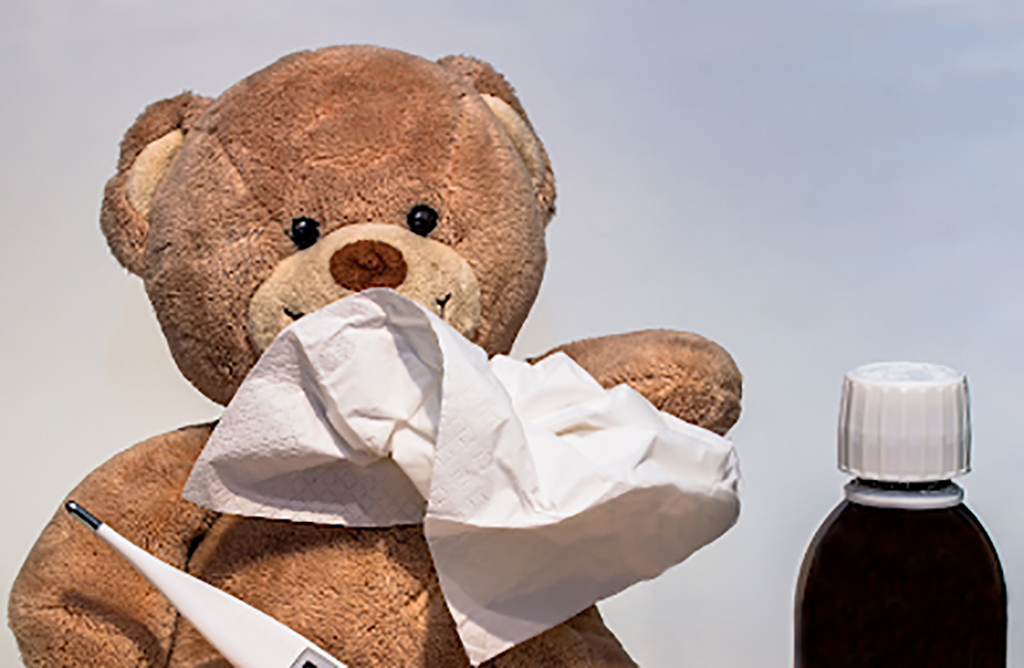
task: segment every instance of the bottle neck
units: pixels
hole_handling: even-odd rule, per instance
[[[949,480],[906,483],[869,480],[857,478],[848,483],[844,488],[846,497],[850,502],[871,507],[911,510],[942,509],[959,505],[963,499],[963,489]]]

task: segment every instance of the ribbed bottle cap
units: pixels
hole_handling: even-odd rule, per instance
[[[838,451],[839,469],[861,478],[882,481],[913,482],[949,479],[970,471],[970,424],[967,382],[963,375],[948,367],[923,363],[892,362],[861,366],[848,373],[844,380],[838,431]]]

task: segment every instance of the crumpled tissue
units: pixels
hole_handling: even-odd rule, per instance
[[[192,471],[182,497],[224,513],[361,527],[422,523],[443,593],[473,666],[568,619],[594,603],[642,580],[653,578],[725,532],[739,515],[738,464],[729,440],[659,411],[626,384],[607,391],[568,357],[558,353],[532,365],[499,355],[488,361],[486,353],[420,305],[388,289],[369,289],[335,302],[287,327],[269,346],[232,399]]]

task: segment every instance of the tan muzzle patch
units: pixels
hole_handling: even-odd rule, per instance
[[[474,336],[480,320],[480,293],[474,272],[468,263],[451,248],[439,242],[422,237],[395,225],[367,223],[346,226],[317,241],[314,245],[283,260],[256,292],[249,306],[248,335],[258,353],[262,353],[283,329],[299,318],[339,299],[369,287],[389,287],[419,303],[436,314],[469,339]]]

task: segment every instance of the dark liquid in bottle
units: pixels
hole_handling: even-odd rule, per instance
[[[975,515],[963,503],[949,508],[912,510],[873,507],[844,501],[832,512],[815,535],[802,564],[796,592],[795,628],[796,632],[795,662],[796,668],[843,667],[874,668],[919,666],[933,668],[1006,668],[1007,600],[1002,570],[995,549]]]

